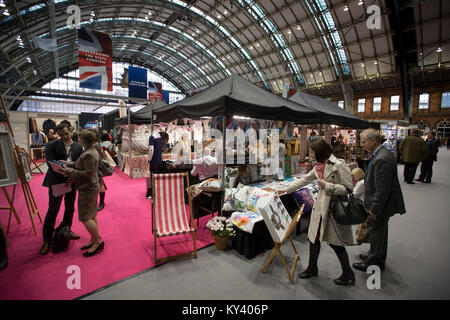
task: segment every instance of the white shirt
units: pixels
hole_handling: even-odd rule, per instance
[[[355,185],[353,189],[353,194],[354,196],[362,201],[364,201],[364,179],[363,179],[359,181],[355,184]]]
[[[70,152],[71,146],[73,143],[73,142],[71,139],[70,142],[68,144],[64,143],[66,149],[67,161],[72,161],[71,157],[71,153]]]

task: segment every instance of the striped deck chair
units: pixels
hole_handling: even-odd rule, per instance
[[[182,173],[152,174],[152,226],[154,238],[155,264],[166,261],[184,257],[193,256],[197,259],[196,239],[195,234],[196,230],[193,223],[192,206],[191,198],[188,191],[190,213],[188,218],[186,210],[183,183],[186,177],[187,187],[189,191],[189,183],[188,172]],[[157,238],[183,234],[185,233],[192,233],[194,246],[194,251],[184,254],[157,259]]]

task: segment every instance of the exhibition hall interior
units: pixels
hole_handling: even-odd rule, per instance
[[[450,208],[450,0],[433,0],[0,0],[0,289],[0,300],[122,300],[207,301],[402,300],[445,300],[450,298],[448,279]],[[167,311],[195,315],[204,309],[175,309]],[[266,311],[255,304],[247,314]]]

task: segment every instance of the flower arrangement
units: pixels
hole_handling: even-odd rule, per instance
[[[234,236],[236,232],[232,221],[231,218],[228,218],[220,216],[216,216],[209,220],[206,226],[211,232],[214,237],[229,237]]]

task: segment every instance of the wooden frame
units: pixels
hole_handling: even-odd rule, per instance
[[[28,153],[24,152],[18,153],[18,157],[21,171],[21,175],[22,183],[28,183],[32,178],[32,171],[30,165],[29,157]]]
[[[155,261],[155,265],[159,263],[170,261],[180,258],[194,256],[192,257],[197,258],[196,235],[195,236],[196,230],[194,227],[194,224],[192,208],[192,201],[190,193],[190,188],[188,172],[184,172],[183,175],[186,179],[187,185],[190,213],[189,212],[190,217],[189,221],[190,227],[193,230],[185,233],[192,233],[193,237],[194,250],[188,253],[157,259],[157,238],[161,238],[166,236],[159,235],[155,225],[155,209],[154,202],[156,198],[155,195],[155,180],[154,178],[155,174],[151,174],[152,186],[152,231],[154,238],[154,247]]]
[[[11,185],[18,184],[19,181],[17,172],[16,163],[14,156],[14,150],[9,132],[1,132],[0,135],[0,186],[2,187]]]
[[[304,204],[298,211],[296,215],[292,220],[290,225],[282,242],[280,243],[274,241],[274,247],[265,264],[261,272],[264,273],[273,260],[277,253],[278,253],[285,269],[288,274],[291,284],[294,284],[294,274],[297,262],[300,258],[292,239],[291,234],[294,229],[299,221],[303,212]],[[283,255],[281,251],[282,245],[287,242],[288,239],[290,241],[295,253],[294,261],[290,270]]]

